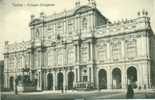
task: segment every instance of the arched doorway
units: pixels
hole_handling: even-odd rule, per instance
[[[73,85],[74,77],[74,73],[73,72],[69,72],[68,75],[68,88],[69,90],[73,89]]]
[[[58,88],[58,90],[62,90],[63,88],[63,73],[59,72],[57,76]]]
[[[112,83],[114,84],[112,84],[114,89],[120,89],[121,87],[121,70],[119,68],[115,68],[114,70],[113,68],[112,75]]]
[[[106,89],[107,87],[107,72],[103,69],[101,69],[98,74],[99,80],[99,89]]]
[[[49,90],[53,89],[53,77],[52,73],[49,73],[47,76],[47,89]]]
[[[133,67],[129,67],[127,70],[127,73],[128,85],[131,85],[135,88],[137,88],[137,83],[136,85],[137,79],[137,72],[136,68],[132,66]]]
[[[14,90],[14,78],[12,77],[10,77],[10,89],[13,90]]]

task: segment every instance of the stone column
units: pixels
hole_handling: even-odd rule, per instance
[[[63,81],[63,90],[66,90],[67,82],[66,84],[67,80],[66,70],[64,68],[63,74],[63,78],[64,76]]]
[[[8,80],[8,56],[6,55],[4,55],[4,88],[8,88],[9,87]]]
[[[5,72],[4,73],[4,88],[8,88],[9,84],[8,83],[8,75],[7,74],[9,73]]]
[[[123,66],[122,67],[122,73],[121,77],[122,75],[121,80],[122,84],[122,88],[125,89],[127,88],[127,70],[125,65]]]
[[[57,84],[57,78],[56,71],[54,69],[53,76],[53,90],[56,90]]]
[[[73,70],[74,74],[74,78],[73,87],[77,86],[75,85],[77,81],[76,80],[77,76],[76,75],[76,68]]]
[[[150,42],[149,33],[147,33],[146,40],[146,50],[147,58],[150,58]]]
[[[42,77],[41,73],[42,75],[41,70],[38,71],[38,77],[37,75],[38,79],[37,86],[37,90],[41,91],[42,89],[42,79],[41,75]]]
[[[122,40],[121,43],[121,50],[122,54],[121,52],[122,56],[123,61],[124,60],[125,54],[125,49],[124,40]]]
[[[88,74],[88,82],[91,82],[91,77],[90,72],[91,74],[90,68],[92,67],[88,66],[87,68]]]
[[[150,81],[149,76],[148,68],[150,67],[147,61],[146,61],[143,66],[143,75],[142,73],[143,77],[143,86],[144,88],[148,88],[149,86],[149,79]],[[145,85],[145,86],[144,87],[144,85]]]
[[[75,26],[75,30],[73,30],[77,33],[75,34],[78,34],[78,17],[76,15],[74,21],[75,19],[74,23],[75,21],[75,25],[73,26]]]
[[[77,46],[78,45],[74,44],[74,63],[77,63]]]
[[[47,89],[47,71],[45,71],[44,74],[44,89]]]
[[[96,78],[96,87],[99,91],[99,74],[98,76],[99,72],[99,70],[98,68],[95,74]]]
[[[95,30],[93,28],[93,18],[92,14],[89,15],[90,19],[90,25],[89,26],[91,27],[89,27],[91,31]],[[93,34],[94,34],[94,33],[93,32]]]
[[[62,61],[63,59],[62,66],[66,66],[65,65],[67,61],[67,59],[66,50],[64,46],[62,52],[63,52],[63,56]]]
[[[147,69],[148,67],[148,88],[151,88],[151,65],[149,61],[148,62],[147,66],[148,65]]]
[[[91,17],[91,21],[92,23],[91,24],[94,32],[94,30],[96,25],[95,24],[95,14],[96,13],[92,12]]]
[[[94,83],[94,68],[92,64],[91,71],[91,82]]]
[[[147,47],[146,49],[147,45],[147,39],[145,33],[143,33],[143,36],[141,38],[141,45],[142,47],[141,52],[143,57],[147,57]]]
[[[75,44],[77,48],[76,49],[77,56],[76,54],[77,57],[75,58],[77,59],[76,63],[79,64],[80,60],[80,45],[78,41],[76,41]]]
[[[47,88],[47,72],[45,70],[44,75],[44,90],[48,89]]]
[[[78,82],[80,82],[80,71],[79,67],[77,68],[78,72],[77,70],[78,74]]]
[[[110,67],[112,66],[109,66],[107,72],[107,80],[108,78],[107,83],[108,86],[107,87],[108,89],[112,89],[112,72]]]
[[[93,61],[94,59],[94,51],[93,48],[94,50],[93,45],[93,40],[91,40],[90,45],[90,60]]]
[[[78,23],[77,27],[78,29],[78,33],[82,32],[81,31],[81,27],[80,23],[81,25],[80,20],[80,14],[77,18]]]
[[[89,65],[88,70],[88,81],[92,83],[94,83],[94,70],[93,72],[94,68],[93,70],[93,65]]]
[[[109,63],[110,61],[110,44],[108,40],[107,45],[107,51],[106,49],[107,53],[107,59]]]
[[[139,64],[138,68],[136,69],[138,69],[137,72],[137,82],[138,88],[139,86],[143,87],[143,81],[142,83],[143,75],[143,71],[142,64]]]

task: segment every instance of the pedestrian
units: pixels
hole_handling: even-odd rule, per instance
[[[61,92],[63,95],[63,87],[61,87]]]
[[[134,96],[134,91],[131,85],[128,85],[127,96],[127,98],[133,98]]]
[[[18,83],[18,79],[16,79],[15,82],[15,93],[17,96],[18,92],[17,87]]]

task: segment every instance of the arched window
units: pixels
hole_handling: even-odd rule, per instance
[[[121,70],[118,68],[116,68],[112,70],[112,84],[113,88],[117,89],[121,88]]]
[[[107,74],[106,70],[102,69],[101,69],[98,74],[99,80],[99,89],[106,89],[107,87]]]

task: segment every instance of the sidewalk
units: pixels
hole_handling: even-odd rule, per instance
[[[124,90],[102,90],[98,91],[100,90],[87,91],[83,91],[71,90],[63,91],[63,93],[62,92],[61,90],[49,91],[45,90],[47,91],[35,92],[22,92],[17,94],[26,95],[32,95],[43,94],[64,94],[62,95],[69,94],[87,94],[100,93],[117,93],[124,92]]]
[[[62,95],[69,94],[86,94],[101,93],[110,93],[114,94],[119,93],[126,93],[127,90],[125,89],[108,89],[106,90],[97,90],[87,91],[83,91],[71,90],[63,91],[63,93],[62,92],[61,90],[49,91],[48,90],[37,92],[18,92],[18,95],[32,95],[45,94],[64,94]],[[154,89],[142,90],[134,89],[134,93],[155,93],[155,90]],[[12,95],[14,94],[14,91],[10,91],[12,92],[1,92],[1,94],[5,94]]]
[[[11,91],[7,92],[1,92],[2,95],[13,95],[14,93],[14,91]]]

